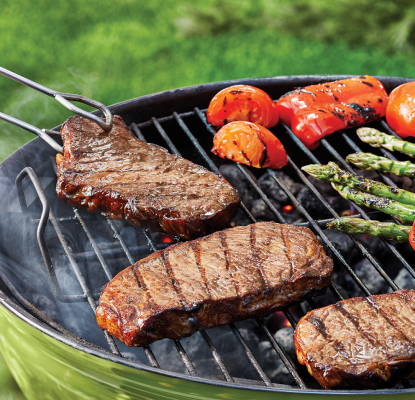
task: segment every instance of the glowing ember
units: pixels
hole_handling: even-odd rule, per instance
[[[353,214],[352,210],[346,210],[342,212],[341,211],[341,216],[348,216],[353,215]]]
[[[287,205],[282,208],[282,212],[285,214],[290,214],[292,212],[293,208],[293,206],[291,205]]]
[[[287,319],[282,311],[278,311],[274,313],[270,322],[270,326],[271,330],[276,331],[283,328],[290,327],[292,327],[290,323]]]
[[[172,243],[174,239],[172,235],[170,235],[166,234],[161,237],[161,240],[163,244],[168,244]]]

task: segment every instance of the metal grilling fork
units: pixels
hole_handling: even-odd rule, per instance
[[[112,128],[113,117],[109,109],[104,105],[96,101],[80,95],[57,92],[44,86],[19,75],[0,66],[0,74],[10,78],[18,82],[37,90],[52,97],[65,107],[74,113],[89,119],[97,123],[103,130],[108,131]],[[45,141],[54,149],[59,153],[63,153],[62,147],[43,130],[8,115],[0,112],[0,119],[11,123],[37,135]],[[81,109],[70,102],[71,101],[77,101],[89,105],[102,111],[105,117],[105,122],[97,116]]]

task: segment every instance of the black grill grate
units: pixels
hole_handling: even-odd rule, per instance
[[[139,249],[127,246],[120,233],[116,223],[110,218],[104,217],[120,247],[114,250],[101,250],[78,209],[74,209],[74,218],[56,218],[50,209],[47,198],[37,177],[31,168],[25,168],[16,180],[16,184],[22,209],[27,211],[22,184],[23,177],[28,176],[32,182],[43,205],[42,217],[35,222],[39,224],[38,239],[42,254],[56,297],[63,302],[87,302],[95,313],[98,294],[91,291],[86,279],[78,265],[78,260],[96,258],[99,262],[107,280],[112,279],[112,274],[106,260],[108,254],[123,254],[131,264],[137,261],[133,256]],[[165,146],[174,154],[182,156],[168,132],[175,123],[175,130],[179,130],[179,136],[185,138],[191,146],[185,150],[194,153],[197,160],[213,172],[222,175],[214,159],[210,157],[203,142],[207,132],[210,138],[216,133],[206,121],[204,110],[195,107],[194,111],[179,114],[175,112],[169,116],[157,119],[153,118],[140,124],[132,123],[130,128],[139,139],[152,141]],[[367,286],[351,267],[323,230],[329,220],[315,220],[282,180],[271,168],[266,171],[288,197],[291,203],[306,221],[298,224],[310,227],[331,251],[338,262],[366,295],[371,295]],[[72,269],[82,289],[82,294],[63,294],[59,285],[43,233],[48,220],[53,226]],[[277,129],[284,130],[285,140],[290,141],[291,155],[288,159],[288,166],[299,181],[308,187],[334,218],[338,217],[337,213],[303,173],[293,158],[302,158],[314,163],[320,163],[319,159],[299,141],[287,126],[280,124]],[[279,357],[294,380],[298,389],[306,389],[307,387],[293,362],[278,343],[267,326],[263,319],[256,319],[257,324],[270,343],[276,357]],[[64,223],[79,223],[92,246],[93,252],[74,254],[66,242],[60,227]],[[272,387],[281,387],[269,378],[235,324],[230,324],[230,328],[260,379],[257,384]],[[237,163],[237,167],[253,190],[267,205],[279,223],[287,222],[282,212],[275,207],[267,196],[256,183],[247,167]],[[398,286],[364,245],[356,237],[351,237],[355,245],[364,257],[368,259],[392,290],[399,290]],[[205,331],[198,332],[211,351],[213,359],[227,382],[235,381],[209,334]],[[56,329],[68,335],[72,335],[33,307],[15,290],[12,284],[3,273],[0,277],[21,304],[33,314]],[[194,364],[180,341],[176,339],[175,346],[189,375],[197,377],[198,373]],[[320,153],[325,149],[330,159],[337,162],[344,168],[351,170],[335,147],[323,138]],[[392,243],[384,241],[388,249],[411,275],[415,277],[414,270]],[[335,133],[344,141],[343,146],[353,151],[361,151],[358,146],[347,133]],[[163,247],[153,239],[147,230],[141,229],[147,241],[149,251],[153,252]],[[114,338],[103,332],[111,352],[116,355],[123,356]],[[150,346],[144,346],[144,351],[151,366],[161,368]],[[292,326],[296,327],[296,317],[287,309],[283,313]],[[252,223],[257,221],[246,206],[241,202],[241,209]],[[333,283],[329,288],[337,300],[342,300],[343,296]],[[353,206],[363,218],[369,219],[371,213],[367,213],[354,203]],[[309,299],[308,303],[311,308],[317,307],[313,299]],[[395,185],[388,177],[382,176],[383,180],[389,184]],[[204,128],[196,133],[194,128],[190,129],[189,125]],[[387,157],[394,158],[388,151],[381,150]],[[388,129],[386,123],[382,122],[383,129]],[[136,362],[138,369],[141,364]],[[191,159],[185,153],[184,157]]]

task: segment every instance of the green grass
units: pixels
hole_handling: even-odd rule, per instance
[[[163,0],[140,1],[76,0],[57,2],[52,0],[18,1],[5,0],[0,14],[0,65],[56,90],[85,95],[109,105],[131,98],[174,88],[210,82],[242,78],[305,74],[363,74],[414,77],[415,61],[403,55],[390,57],[380,48],[351,48],[339,42],[327,44],[298,38],[267,28],[258,27],[252,30],[236,27],[229,31],[207,36],[181,37],[175,23],[181,15],[185,1]],[[50,98],[0,75],[0,111],[42,128],[50,128],[63,122],[71,113]],[[0,161],[34,136],[0,120]],[[0,398],[12,398],[15,385],[0,358]],[[203,4],[203,0],[196,0],[191,4]]]

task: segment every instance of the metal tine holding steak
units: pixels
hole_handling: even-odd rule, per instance
[[[113,116],[113,128],[107,133],[95,123],[83,117],[75,116],[68,119],[62,127],[61,131],[64,155],[57,154],[58,172],[57,191],[58,197],[66,201],[72,206],[85,208],[92,212],[98,211],[117,219],[124,218],[132,224],[147,226],[155,230],[160,230],[179,236],[184,239],[193,239],[226,227],[236,213],[240,199],[236,190],[225,180],[203,168],[181,157],[169,154],[167,150],[159,146],[147,143],[134,137],[120,116]]]
[[[252,225],[232,228],[189,242],[177,244],[156,252],[121,272],[103,288],[96,314],[98,325],[129,346],[142,346],[163,338],[178,339],[188,336],[199,330],[210,328],[253,317],[262,317],[301,301],[306,297],[323,293],[332,280],[333,262],[325,253],[314,234],[307,228],[268,222],[260,222]]]
[[[415,290],[402,290],[393,293],[348,299],[329,306],[311,311],[299,321],[294,336],[296,351],[299,362],[306,365],[309,372],[324,388],[350,388],[357,389],[390,387],[401,381],[415,377]]]

